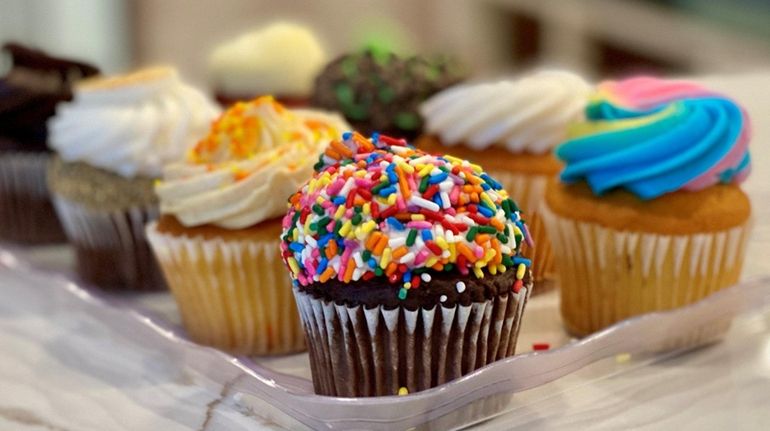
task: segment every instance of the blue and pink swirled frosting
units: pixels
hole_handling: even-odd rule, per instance
[[[690,82],[666,80],[649,77],[638,77],[620,81],[608,81],[600,84],[586,109],[586,121],[570,127],[569,140],[556,148],[556,155],[567,164],[560,177],[567,183],[585,180],[595,194],[599,195],[616,188],[622,188],[632,192],[642,199],[652,199],[677,190],[696,191],[720,183],[739,183],[747,177],[750,171],[750,157],[747,146],[751,133],[750,120],[745,111],[731,99]]]

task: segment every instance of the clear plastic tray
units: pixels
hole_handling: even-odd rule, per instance
[[[756,278],[716,294],[694,305],[671,312],[651,314],[630,319],[579,341],[572,340],[561,330],[555,293],[532,297],[519,342],[521,354],[496,362],[467,376],[433,389],[404,396],[365,398],[336,398],[315,395],[312,390],[306,354],[263,359],[231,356],[215,349],[200,346],[186,340],[168,294],[134,295],[109,295],[81,285],[65,274],[68,263],[67,252],[60,250],[44,253],[32,252],[36,265],[29,264],[29,251],[0,249],[0,270],[11,271],[16,283],[3,283],[0,288],[3,295],[44,295],[46,300],[71,313],[81,313],[101,322],[117,337],[138,349],[151,350],[184,368],[187,377],[195,384],[205,385],[212,382],[228,389],[240,410],[254,412],[290,429],[302,428],[339,430],[348,429],[460,429],[519,407],[513,394],[543,385],[598,361],[614,360],[619,355],[632,354],[634,363],[643,364],[697,345],[710,338],[711,328],[718,329],[737,314],[770,304],[770,278]],[[548,343],[552,347],[549,351],[530,352],[533,343]]]

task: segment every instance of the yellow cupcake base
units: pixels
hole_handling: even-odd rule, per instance
[[[672,235],[618,230],[590,222],[576,221],[554,213],[544,204],[541,213],[552,239],[561,293],[561,311],[566,329],[575,336],[584,336],[602,329],[626,318],[645,313],[670,309],[690,304],[737,282],[742,268],[751,225],[750,221],[726,230],[694,234]],[[730,322],[721,322],[712,334],[726,330]]]
[[[192,340],[236,354],[255,355],[275,355],[305,350],[304,335],[292,291],[291,281],[279,255],[279,239],[259,241],[253,239],[245,240],[230,238],[177,235],[159,232],[155,222],[147,226],[147,235],[162,268],[170,289],[179,307],[184,325]]]

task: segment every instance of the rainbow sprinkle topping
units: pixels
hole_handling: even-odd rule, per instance
[[[521,244],[532,242],[517,206],[500,184],[484,172],[478,165],[450,156],[434,156],[411,147],[405,141],[375,134],[369,140],[355,132],[346,132],[342,141],[333,141],[315,166],[316,174],[302,189],[290,198],[288,212],[284,219],[281,246],[282,256],[297,286],[324,283],[333,279],[346,283],[384,276],[398,288],[397,296],[404,300],[409,291],[431,281],[430,271],[453,271],[482,278],[487,274],[494,275],[511,269],[516,271],[516,280],[512,288],[516,292],[522,287],[524,275],[531,262],[519,255]],[[465,290],[465,283],[461,281],[455,286],[460,293]]]

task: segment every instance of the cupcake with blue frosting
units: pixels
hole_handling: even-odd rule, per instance
[[[751,208],[749,197],[738,187],[750,172],[749,142],[751,129],[748,114],[733,100],[690,82],[641,77],[601,83],[586,108],[586,121],[571,126],[569,139],[556,149],[556,155],[566,164],[558,180],[547,186],[544,216],[554,247],[556,266],[560,276],[562,317],[568,330],[575,335],[585,335],[634,315],[686,305],[737,282],[740,275],[750,228]]]

